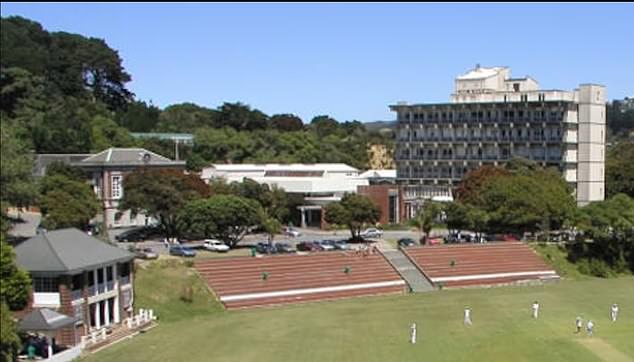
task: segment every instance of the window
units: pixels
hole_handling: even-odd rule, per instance
[[[37,277],[33,277],[33,288],[34,292],[39,293],[58,293],[59,291],[58,286],[58,282],[57,278]]]
[[[513,83],[513,88],[515,92],[519,92],[520,88],[520,84],[518,83]]]
[[[106,269],[106,280],[108,281],[112,281],[113,279],[113,268],[112,266],[108,266]]]
[[[94,284],[94,274],[95,272],[91,270],[91,271],[88,272],[88,286],[93,286]]]
[[[111,183],[112,193],[111,197],[114,199],[120,199],[122,196],[122,189],[121,184],[122,176],[112,176],[111,179]]]
[[[123,213],[121,212],[116,212],[114,216],[114,222],[115,224],[119,224],[121,221],[121,217],[122,219]]]
[[[133,210],[131,210],[130,213],[130,223],[134,223],[136,220],[137,216],[137,212]],[[352,176],[352,174],[345,174],[348,176]]]
[[[130,264],[128,263],[121,263],[123,264],[119,264],[118,269],[121,277],[126,277],[130,275]]]
[[[104,270],[101,268],[96,270],[97,274],[97,280],[98,284],[100,284],[104,283]]]

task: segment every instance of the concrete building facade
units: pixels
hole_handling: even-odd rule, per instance
[[[574,190],[578,206],[604,199],[605,119],[606,87],[594,84],[582,84],[574,91],[552,90],[541,90],[537,81],[529,77],[511,78],[509,67],[484,68],[479,66],[455,79],[455,91],[449,103],[409,105],[403,101],[389,107],[397,113],[397,144],[395,156],[397,169],[397,183],[408,186],[404,189],[405,217],[412,217],[426,200],[433,198],[451,200],[453,188],[467,172],[484,165],[501,165],[515,157],[530,159],[544,166],[553,166],[560,169],[565,179]]]

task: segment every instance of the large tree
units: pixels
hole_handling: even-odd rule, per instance
[[[232,248],[236,246],[248,232],[249,228],[257,225],[262,222],[261,216],[262,214],[261,207],[255,200],[233,195],[216,195],[206,199],[202,199],[194,200],[186,204],[179,214],[178,219],[178,228],[182,233],[204,237],[212,237],[221,240]]]
[[[197,129],[205,127],[216,127],[217,124],[218,112],[214,110],[203,107],[193,103],[181,103],[168,106],[160,113],[159,120],[155,130],[162,132],[195,132]]]
[[[260,129],[264,129],[268,127],[268,116],[259,110],[253,109],[249,106],[239,102],[234,103],[225,103],[218,108],[218,127],[230,127],[236,130],[245,130],[250,131]]]
[[[17,353],[21,345],[21,343],[17,328],[17,324],[11,312],[5,303],[1,302],[0,307],[0,362],[14,362],[14,357]]]
[[[123,197],[119,206],[120,210],[132,210],[136,212],[141,212],[154,217],[158,220],[166,236],[170,238],[178,235],[177,224],[177,216],[180,210],[190,201],[209,195],[209,187],[195,174],[185,174],[182,170],[174,169],[139,169],[125,176],[123,183]]]
[[[333,224],[346,225],[350,230],[353,240],[361,240],[360,233],[365,224],[375,224],[380,219],[381,213],[380,208],[371,201],[367,196],[355,194],[346,193],[340,201],[331,203],[326,206],[325,220],[329,223]]]
[[[28,147],[25,143],[21,141],[18,135],[18,128],[3,120],[0,129],[0,194],[0,199],[4,204],[2,209],[9,205],[21,207],[31,205],[35,198],[37,193],[36,188],[32,180],[32,158],[29,152]]]
[[[300,131],[302,130],[304,126],[301,118],[295,115],[291,114],[278,114],[271,116],[270,121],[272,128],[285,132]]]
[[[484,187],[493,180],[501,176],[510,175],[509,171],[501,167],[491,166],[484,166],[467,173],[458,186],[456,190],[456,197],[460,202],[474,204],[482,204],[482,191]]]
[[[27,304],[29,296],[29,290],[31,282],[29,274],[17,266],[15,254],[11,246],[4,240],[4,235],[0,239],[0,303],[6,303],[11,310],[19,310],[24,308]]]
[[[440,216],[443,210],[443,205],[437,202],[430,201],[426,203],[416,216],[416,222],[417,226],[421,231],[425,235],[420,239],[427,240],[433,227],[433,226],[437,224],[439,216]]]
[[[624,193],[634,198],[634,141],[623,141],[607,151],[605,174],[606,190],[606,197],[610,197],[620,193]]]
[[[48,229],[58,229],[62,228],[75,227],[83,230],[87,230],[90,220],[96,216],[100,209],[100,204],[96,197],[94,192],[88,183],[83,180],[79,180],[60,173],[52,173],[44,177],[40,183],[40,192],[41,194],[39,203],[43,216],[42,225]]]

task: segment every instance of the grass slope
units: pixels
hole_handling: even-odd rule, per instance
[[[85,361],[382,361],[585,361],[599,361],[609,355],[634,360],[634,282],[634,278],[566,280],[545,286],[452,290],[413,295],[373,297],[263,309],[226,312],[221,309],[191,272],[182,263],[164,267],[153,266],[138,272],[137,307],[153,306],[161,318],[160,325],[149,332],[90,356]],[[587,343],[588,336],[573,334],[576,315],[595,321],[595,343]],[[193,304],[187,304],[178,299],[180,285],[189,281],[194,283],[196,291]],[[608,319],[609,307],[614,302],[620,303],[620,320],[613,325]],[[472,308],[474,326],[462,326],[462,313],[466,304]],[[535,300],[541,301],[540,320],[530,319],[530,305]],[[418,344],[409,345],[409,324],[418,323]]]

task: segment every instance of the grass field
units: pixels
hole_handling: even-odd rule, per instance
[[[87,357],[87,361],[383,361],[634,361],[634,278],[565,280],[544,286],[451,290],[412,295],[372,297],[262,309],[226,312],[220,307],[207,292],[203,283],[181,262],[175,260],[158,262],[138,271],[136,307],[153,307],[160,317],[159,326],[146,333]],[[574,322],[577,315],[595,321],[595,337],[574,334]],[[194,285],[194,301],[190,304],[179,300],[180,287],[186,284]],[[463,309],[467,304],[473,309],[473,326],[466,327],[462,325]],[[618,302],[621,310],[618,323],[609,322],[609,308],[612,302]],[[418,344],[409,344],[409,326],[413,321],[418,324]],[[530,318],[530,306],[535,299],[541,303],[540,317],[537,321]]]

